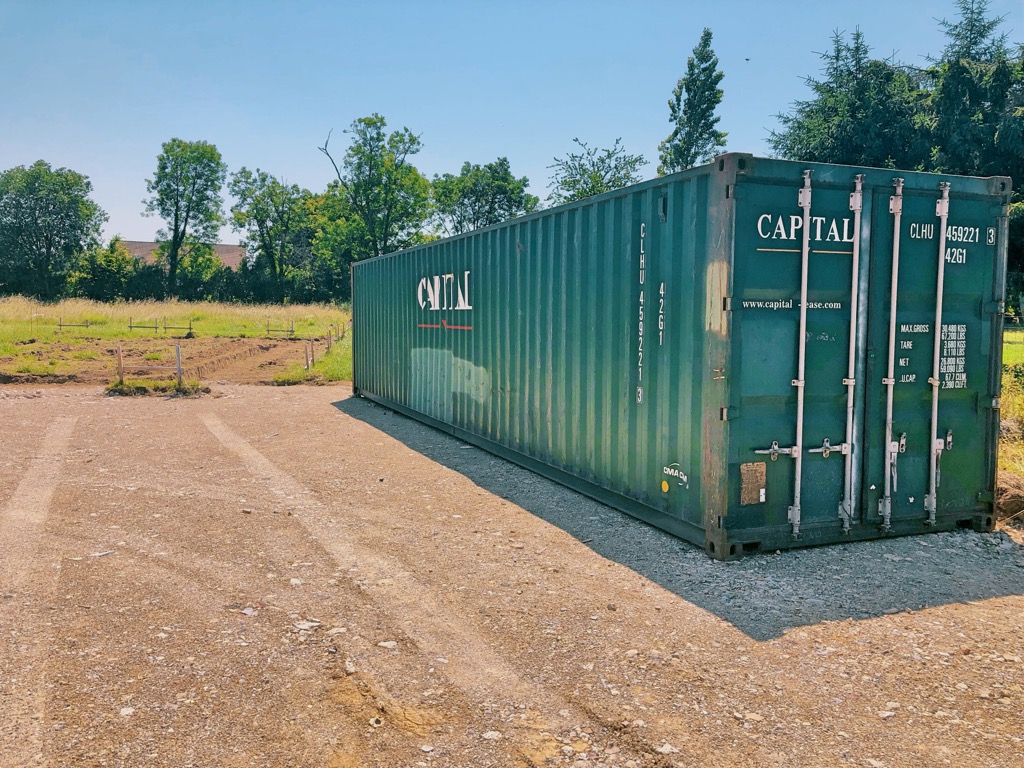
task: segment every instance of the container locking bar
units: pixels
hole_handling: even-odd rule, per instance
[[[859,297],[858,293],[859,279],[860,237],[863,203],[863,174],[856,174],[855,179],[855,190],[851,193],[849,206],[854,215],[854,236],[851,271],[850,336],[848,358],[848,374],[843,383],[847,390],[846,436],[842,446],[844,458],[844,486],[843,497],[838,511],[844,533],[849,532],[853,517],[854,503],[854,473],[852,444],[854,437],[854,419],[855,405],[858,315],[859,307]],[[829,456],[828,451],[823,451],[823,456]]]
[[[802,458],[799,448],[803,443],[805,392],[805,365],[806,361],[808,278],[810,243],[810,219],[812,195],[811,182],[812,170],[803,170],[804,187],[799,190],[798,204],[803,210],[803,220],[801,261],[800,314],[798,345],[798,366],[797,377],[792,382],[797,391],[796,450],[794,454],[794,498],[792,506],[788,510],[788,518],[792,528],[792,536],[795,540],[800,538],[801,511]]]
[[[882,381],[886,387],[885,460],[886,469],[883,496],[879,501],[879,513],[882,519],[881,526],[882,531],[888,531],[891,525],[892,497],[895,487],[897,454],[899,446],[892,440],[893,422],[893,407],[895,372],[897,315],[897,301],[899,270],[899,254],[904,178],[894,178],[895,193],[890,198],[890,213],[894,216],[891,278],[887,376]]]
[[[795,457],[799,455],[799,448],[795,446],[782,448],[777,441],[773,441],[770,448],[766,449],[758,449],[754,450],[754,454],[760,454],[769,455],[771,461],[777,461],[779,455],[789,455]]]
[[[821,447],[817,448],[809,449],[807,453],[819,453],[825,458],[829,457],[832,451],[839,451],[842,455],[846,456],[850,455],[851,446],[847,443],[842,443],[833,445],[829,439],[825,437]]]
[[[940,382],[940,365],[941,357],[943,296],[946,241],[946,229],[949,211],[950,182],[940,182],[941,197],[936,203],[936,215],[940,221],[934,336],[932,376],[928,380],[932,388],[931,421],[929,475],[929,492],[925,497],[924,504],[927,514],[926,525],[934,525],[936,521],[937,501],[941,455],[946,445],[946,440],[938,437],[938,413]]]

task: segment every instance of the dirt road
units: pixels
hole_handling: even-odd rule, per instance
[[[350,396],[348,388],[217,387],[199,399],[107,398],[97,388],[0,389],[0,766],[242,766],[347,768],[378,766],[1011,766],[1024,765],[1024,554],[1008,539],[969,533],[764,556],[729,565],[480,451]]]

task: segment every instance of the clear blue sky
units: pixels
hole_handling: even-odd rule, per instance
[[[414,161],[426,175],[458,171],[464,160],[481,163],[506,155],[516,176],[528,175],[533,193],[545,198],[552,159],[571,151],[573,136],[603,148],[621,136],[627,150],[647,157],[646,177],[655,175],[658,143],[669,133],[667,101],[704,26],[711,27],[724,78],[720,128],[728,132],[728,150],[768,154],[767,133],[778,126],[774,116],[809,95],[803,78],[820,73],[819,53],[829,48],[832,31],[861,29],[874,55],[922,65],[945,45],[936,17],[955,18],[953,0],[821,0],[519,1],[249,2],[174,0],[0,0],[0,170],[42,159],[89,175],[96,200],[111,216],[104,235],[152,240],[161,221],[142,216],[146,177],[151,177],[162,142],[174,137],[215,143],[231,170],[257,167],[314,191],[325,188],[334,172],[318,149],[331,128],[336,159],[348,144],[344,129],[356,118],[378,111],[393,128],[406,126],[421,135],[425,150]],[[1024,0],[991,0],[1012,41],[1024,41]],[[238,235],[225,228],[222,240],[237,243]]]

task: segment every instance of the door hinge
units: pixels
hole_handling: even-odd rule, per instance
[[[897,194],[890,197],[890,203],[889,210],[890,214],[902,214],[902,209],[903,198],[902,195],[902,188],[905,180],[901,178],[894,178],[893,183],[897,190]]]
[[[856,191],[851,193],[850,194],[850,202],[849,207],[852,212],[861,211],[863,206],[863,191]]]
[[[732,297],[726,296],[728,297],[723,297],[723,311],[728,312],[732,312]]]

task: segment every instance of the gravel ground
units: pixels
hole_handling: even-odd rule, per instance
[[[555,766],[645,768],[677,766],[1016,766],[1024,763],[1024,548],[1005,535],[961,532],[760,555],[728,564],[711,561],[698,549],[508,463],[349,394],[347,387],[279,389],[228,385],[198,399],[107,398],[90,388],[0,389],[0,766],[329,766]]]
[[[1024,594],[1024,548],[1006,533],[979,534],[969,530],[788,551],[725,562],[710,560],[701,549],[497,457],[359,398],[345,402],[344,411],[402,440],[407,445],[572,535],[599,555],[626,566],[661,587],[721,617],[756,640],[768,640],[798,626],[847,619],[864,619],[945,604]]]

